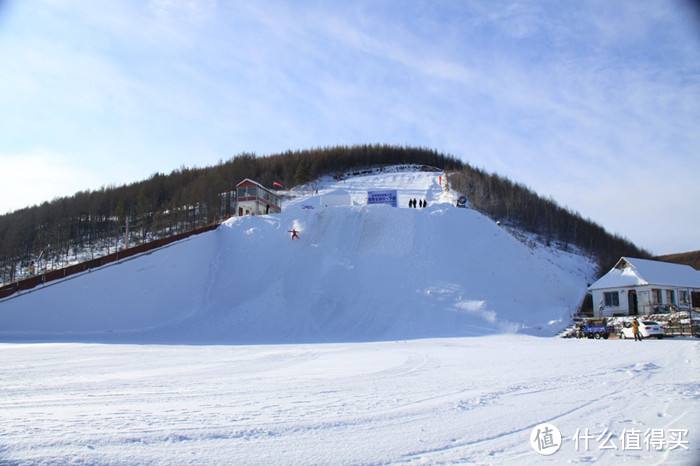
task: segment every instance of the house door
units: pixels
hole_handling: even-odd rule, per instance
[[[637,295],[635,290],[630,290],[628,293],[628,307],[629,315],[638,315],[638,304]]]
[[[695,307],[700,307],[700,292],[693,291],[692,293],[691,291],[691,298],[692,306]]]

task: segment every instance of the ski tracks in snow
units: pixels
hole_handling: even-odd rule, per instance
[[[352,344],[245,346],[184,346],[60,344],[42,345],[0,345],[5,362],[0,371],[1,462],[34,464],[75,462],[89,464],[423,464],[456,463],[538,465],[542,459],[531,450],[528,441],[530,430],[540,422],[552,422],[569,439],[577,427],[599,433],[605,428],[619,434],[622,428],[693,428],[690,421],[698,418],[700,402],[696,353],[680,359],[672,353],[697,352],[698,343],[687,341],[645,342],[636,346],[625,342],[596,342],[510,336]],[[686,458],[676,451],[664,455],[642,452],[638,457],[603,451],[576,452],[568,439],[552,464],[596,461],[600,464],[678,462]]]

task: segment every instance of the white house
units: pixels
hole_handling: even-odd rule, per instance
[[[281,200],[279,196],[269,189],[257,182],[247,178],[236,185],[236,204],[235,215],[239,216],[252,215],[261,215],[277,213],[281,212]]]
[[[587,288],[592,295],[594,316],[633,315],[643,315],[666,311],[672,307],[681,310],[689,309],[694,306],[700,308],[700,272],[690,266],[651,260],[622,257],[613,268]]]

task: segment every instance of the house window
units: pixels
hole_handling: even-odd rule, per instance
[[[605,306],[608,307],[619,307],[619,296],[618,292],[605,292],[604,295]]]
[[[676,304],[675,301],[675,295],[674,290],[666,290],[666,300],[667,304]]]
[[[652,304],[656,305],[661,304],[662,300],[662,294],[660,289],[652,289]]]
[[[689,295],[687,290],[680,290],[678,291],[679,297],[679,303],[682,305],[688,305],[689,303]]]
[[[238,190],[238,197],[257,197],[258,193],[258,191],[257,187],[239,187]]]

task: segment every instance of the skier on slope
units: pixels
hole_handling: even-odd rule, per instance
[[[292,240],[299,239],[298,231],[294,228],[293,228],[287,232],[291,233],[291,238]]]

